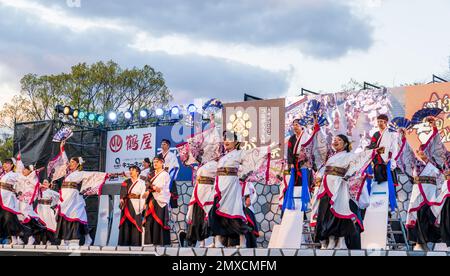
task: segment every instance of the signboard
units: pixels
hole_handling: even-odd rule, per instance
[[[135,165],[142,167],[142,162],[146,157],[151,159],[155,156],[156,148],[156,128],[152,128],[132,129],[108,132],[107,139],[106,166],[106,172],[111,173],[120,173],[128,170],[128,166]]]
[[[240,142],[242,142],[241,149],[248,149],[273,145],[272,156],[273,161],[284,157],[284,147],[279,145],[281,145],[284,137],[285,107],[285,98],[282,99],[264,100],[256,101],[233,103],[225,104],[223,112],[223,126],[225,130],[236,133]]]

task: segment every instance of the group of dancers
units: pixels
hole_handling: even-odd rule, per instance
[[[405,138],[411,122],[406,119],[396,119],[390,124],[388,116],[380,114],[377,119],[378,131],[373,135],[370,146],[361,151],[353,153],[351,140],[345,135],[337,134],[331,141],[327,141],[318,115],[311,121],[300,119],[293,120],[292,126],[294,134],[289,138],[287,158],[280,169],[280,203],[283,213],[287,210],[307,211],[311,225],[315,230],[315,238],[321,249],[361,249],[361,234],[364,230],[365,213],[370,204],[370,191],[374,185],[394,185],[389,190],[389,198],[395,198],[395,185],[399,185],[398,175],[403,173],[413,185],[406,223],[408,238],[416,250],[428,250],[427,243],[445,243],[450,247],[450,154],[445,147],[438,132],[435,115],[423,117],[433,130],[431,137],[415,153]],[[221,134],[213,122],[208,130],[192,136],[186,143],[177,146],[178,153],[183,164],[192,168],[194,187],[187,214],[187,242],[189,246],[206,247],[206,240],[211,240],[210,247],[257,247],[257,238],[261,235],[253,207],[258,195],[253,184],[266,180],[271,162],[271,146],[242,150],[236,133],[226,131]],[[86,172],[82,170],[83,161],[82,157],[67,159],[64,140],[59,154],[52,162],[52,179],[40,182],[39,171],[31,166],[24,166],[20,158],[4,160],[0,183],[0,234],[3,239],[9,238],[12,244],[56,244],[83,243],[87,246],[93,242],[88,232],[85,195],[101,194],[102,186],[110,175],[100,172]],[[121,184],[120,201],[121,216],[119,230],[119,246],[170,245],[170,210],[178,207],[177,200],[176,181],[179,165],[177,155],[170,151],[170,141],[163,139],[162,146],[163,152],[151,160],[145,159],[142,168],[132,165],[124,175],[127,179]]]
[[[424,109],[416,113],[420,123],[427,122],[432,130],[432,136],[414,152],[406,138],[414,123],[410,120],[398,117],[390,121],[387,115],[382,114],[377,117],[378,131],[374,133],[369,147],[353,153],[351,140],[346,135],[338,134],[329,142],[322,129],[322,118],[316,114],[313,120],[295,119],[292,124],[294,134],[289,138],[288,151],[280,183],[280,207],[283,213],[288,209],[306,213],[315,233],[314,237],[321,249],[362,249],[361,235],[364,231],[365,214],[371,202],[371,191],[377,185],[385,185],[392,210],[385,209],[390,218],[396,210],[396,187],[402,184],[398,180],[401,174],[407,178],[412,187],[406,222],[407,238],[414,246],[414,250],[429,250],[428,243],[443,243],[450,248],[450,155],[440,137],[436,123],[438,112]],[[200,164],[195,172],[194,189],[188,212],[188,240],[192,246],[204,246],[207,238],[214,237],[213,247],[256,247],[256,238],[260,235],[252,206],[257,196],[252,182],[263,167],[270,168],[270,148],[262,148],[241,151],[236,134],[224,132],[222,141],[215,128],[211,128],[178,147],[184,164]]]
[[[3,242],[8,241],[14,245],[20,245],[25,243],[29,245],[41,244],[48,245],[67,245],[71,242],[91,244],[92,239],[89,233],[84,197],[91,194],[97,194],[106,180],[108,174],[99,172],[86,172],[81,168],[84,162],[81,157],[68,159],[64,147],[66,142],[62,142],[59,155],[51,162],[55,164],[52,180],[48,179],[40,180],[40,173],[43,169],[36,169],[32,166],[24,166],[19,155],[17,159],[7,159],[3,161],[0,183],[0,236]]]
[[[408,208],[406,225],[408,241],[414,245],[414,250],[429,250],[428,243],[444,243],[450,248],[450,235],[449,190],[450,182],[449,169],[450,155],[443,143],[436,125],[436,118],[425,114],[438,114],[424,109],[415,114],[429,124],[432,130],[432,136],[414,153],[406,138],[407,131],[412,128],[412,122],[405,118],[395,118],[390,125],[388,116],[383,114],[377,117],[377,126],[379,130],[374,134],[368,147],[357,153],[352,151],[351,140],[345,135],[337,134],[330,143],[324,138],[316,119],[312,131],[308,131],[297,119],[293,123],[294,135],[290,138],[288,148],[288,163],[291,173],[286,172],[284,183],[288,183],[293,179],[294,190],[302,187],[308,189],[312,196],[310,201],[304,202],[311,205],[310,221],[315,231],[315,241],[321,245],[320,249],[361,249],[361,234],[364,230],[364,222],[366,211],[370,204],[370,192],[374,185],[389,185],[388,196],[393,212],[396,206],[396,186],[400,185],[398,178],[401,174],[407,177],[413,186]],[[285,185],[279,202],[285,211],[289,204],[288,200],[293,201],[295,193],[286,198],[289,185]]]

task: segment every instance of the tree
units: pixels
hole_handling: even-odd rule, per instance
[[[46,75],[40,76],[33,74],[27,74],[21,80],[21,93],[12,103],[6,104],[0,112],[1,117],[0,122],[1,126],[13,129],[14,120],[18,122],[53,119],[55,115],[55,106],[59,104],[67,105],[90,112],[103,114],[111,110],[129,109],[134,111],[142,108],[153,109],[157,107],[166,107],[172,99],[172,95],[167,87],[162,73],[157,71],[147,64],[142,68],[122,69],[118,64],[112,61],[104,62],[100,61],[91,65],[82,62],[72,67],[70,72],[57,75]]]
[[[8,135],[3,135],[2,139],[1,137],[0,140],[0,160],[2,161],[13,156],[13,140],[12,136]]]
[[[18,95],[13,97],[11,103],[6,103],[0,111],[0,127],[10,130],[14,130],[14,123],[17,122],[34,120],[36,118],[33,113],[28,111],[32,110],[32,102],[24,96]]]

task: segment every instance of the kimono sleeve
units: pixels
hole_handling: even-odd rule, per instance
[[[51,207],[53,207],[57,205],[60,199],[60,194],[54,191],[51,191],[51,195],[52,201]]]
[[[311,156],[316,169],[317,169],[323,166],[326,162],[332,150],[330,145],[328,143],[325,135],[323,131],[322,130],[318,130],[314,135],[311,147]]]
[[[102,188],[106,181],[108,176],[106,173],[98,172],[83,172],[85,171],[81,172],[82,176],[82,182],[81,193],[88,195],[101,195],[101,192]]]
[[[450,166],[448,158],[449,158],[449,154],[445,146],[442,142],[441,137],[437,128],[434,128],[432,136],[429,139],[423,146],[423,150],[425,154],[432,164],[436,167],[441,171]]]
[[[356,175],[361,175],[367,168],[371,162],[375,155],[375,151],[370,149],[368,149],[358,153],[352,153],[345,158],[350,158],[347,160],[348,164],[348,170],[346,174],[347,178]]]
[[[20,160],[22,159],[18,159],[16,163],[16,167],[15,172],[21,174],[23,171],[25,167],[22,161]]]
[[[159,199],[163,201],[161,202],[168,203],[170,202],[171,195],[170,192],[170,175],[165,173],[165,174],[161,176],[161,178],[156,181],[155,186],[159,187],[161,190],[161,192],[159,194]]]
[[[394,157],[396,164],[397,168],[399,168],[405,175],[409,177],[413,177],[413,174],[417,159],[411,147],[405,138],[404,140],[401,140],[400,144],[399,142],[400,147],[396,157]]]
[[[54,181],[55,181],[62,178],[66,176],[67,172],[68,164],[69,160],[67,156],[65,151],[62,151],[59,155],[49,162],[47,168],[48,177]]]
[[[259,178],[265,177],[262,179],[253,179],[254,182],[265,183],[269,168],[269,164],[270,158],[269,159],[270,151],[270,147],[260,147],[248,150],[241,150],[240,154],[240,158],[239,177],[243,180],[247,179],[253,174],[257,173],[260,177]],[[260,172],[266,172],[263,174]]]
[[[201,160],[202,163],[206,163],[216,159],[220,157],[221,155],[221,147],[222,139],[217,128],[213,127],[212,126],[209,130],[205,131],[204,135],[204,139],[202,141],[201,146],[203,149],[202,153]]]

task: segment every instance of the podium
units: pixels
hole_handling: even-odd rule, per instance
[[[389,208],[389,200],[388,183],[384,182],[379,184],[375,182],[372,186],[372,193],[370,196],[370,204],[366,211],[364,222],[365,231],[361,235],[362,249],[377,250],[385,250],[387,245],[388,216]]]

